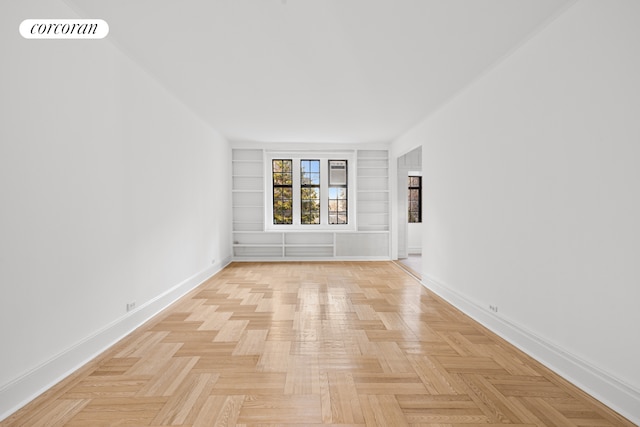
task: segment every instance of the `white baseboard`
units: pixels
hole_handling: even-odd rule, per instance
[[[0,422],[96,357],[193,289],[220,271],[231,262],[231,257],[230,257],[199,272],[130,312],[39,366],[14,380],[0,387]]]
[[[463,312],[564,378],[633,422],[640,425],[640,391],[596,367],[584,361],[567,351],[551,343],[520,326],[515,324],[484,308],[431,277],[423,274],[421,283],[427,288]]]
[[[392,261],[388,256],[359,256],[351,257],[347,256],[325,257],[299,257],[291,256],[289,257],[234,257],[233,262],[309,262],[354,261],[360,261],[364,262],[371,261]]]

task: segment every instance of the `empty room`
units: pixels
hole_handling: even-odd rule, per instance
[[[0,426],[302,426],[634,426],[640,421],[640,1],[629,0],[5,0],[0,5]]]

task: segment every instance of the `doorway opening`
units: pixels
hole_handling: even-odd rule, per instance
[[[398,240],[398,261],[400,265],[416,277],[420,279],[422,268],[422,188],[422,148],[419,147],[398,158],[397,162],[398,184],[398,214],[397,218]]]

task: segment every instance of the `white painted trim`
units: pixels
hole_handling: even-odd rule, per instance
[[[86,338],[23,375],[0,387],[0,421],[8,417],[47,390],[89,362],[189,292],[220,271],[231,262],[231,257],[227,257],[223,261],[216,263],[192,276],[170,289],[102,328]]]
[[[535,359],[562,377],[636,424],[640,425],[640,391],[623,381],[579,358],[568,351],[552,343],[524,328],[479,305],[435,279],[424,274],[421,281],[424,286],[475,320]]]

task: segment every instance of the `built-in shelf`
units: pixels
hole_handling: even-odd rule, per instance
[[[255,237],[261,235],[264,229],[264,221],[263,214],[264,208],[263,167],[263,150],[234,150],[232,152],[232,197],[234,244],[233,248],[235,257],[267,257],[282,256],[281,241],[275,242]],[[244,238],[238,238],[241,234]]]
[[[328,245],[310,244],[286,244],[285,247],[328,247],[333,248],[333,244]]]
[[[357,150],[356,185],[356,205],[357,231],[339,231],[312,230],[304,231],[264,231],[264,197],[265,185],[264,152],[260,149],[232,149],[232,175],[233,243],[234,259],[252,261],[257,260],[348,259],[388,259],[390,253],[389,218],[389,167],[388,152],[384,150]]]
[[[389,228],[389,214],[390,210],[389,201],[390,197],[389,176],[389,165],[388,152],[384,150],[358,150],[358,180],[357,201],[358,205],[357,218],[358,230],[362,232],[388,232]],[[367,252],[368,250],[358,247],[357,250]]]
[[[276,247],[281,248],[282,246],[283,245],[273,244],[265,244],[255,243],[251,243],[249,244],[235,244],[232,246],[237,247]]]

